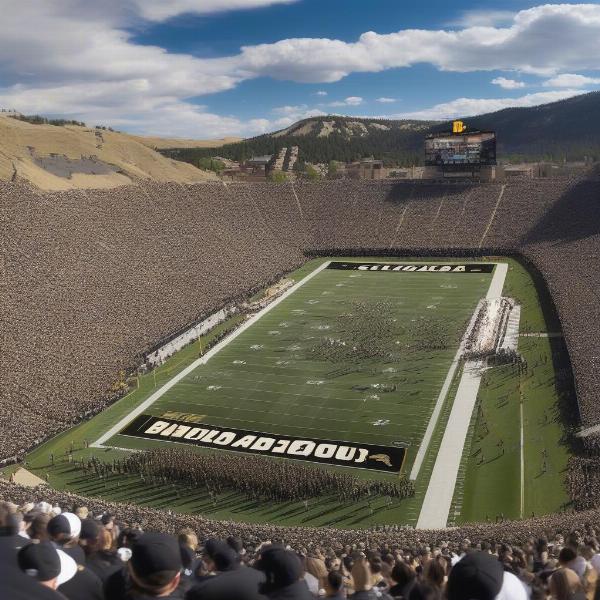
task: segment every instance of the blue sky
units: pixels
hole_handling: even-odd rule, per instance
[[[596,4],[542,4],[518,0],[474,2],[469,1],[413,3],[385,0],[104,0],[92,4],[82,0],[7,0],[0,32],[0,107],[85,120],[89,124],[101,123],[138,133],[207,138],[229,135],[247,136],[282,128],[303,117],[328,113],[396,118],[450,118],[516,106],[531,106],[600,88],[600,6]]]

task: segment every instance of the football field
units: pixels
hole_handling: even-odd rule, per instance
[[[359,263],[334,261],[291,289],[287,295],[258,316],[236,336],[213,350],[210,356],[166,390],[159,390],[154,400],[138,410],[139,422],[145,426],[153,418],[184,416],[218,431],[230,431],[345,443],[370,444],[389,450],[402,449],[401,471],[408,475],[461,339],[477,305],[490,286],[493,264],[484,265],[482,271],[471,265],[473,272],[443,271],[443,263],[400,263],[391,263],[387,270],[358,269]],[[135,415],[129,415],[112,428],[117,434],[101,439],[102,445],[123,448],[139,448],[174,443],[190,443],[191,437],[141,436],[127,429],[127,435],[121,433]],[[221,446],[224,451],[246,451],[248,445],[234,445]],[[299,453],[294,458],[312,460]]]
[[[316,258],[249,300],[249,304],[150,371],[127,377],[129,393],[100,413],[40,445],[27,456],[27,468],[54,487],[93,496],[226,519],[289,525],[359,527],[383,524],[416,524],[429,518],[423,508],[432,501],[441,520],[439,483],[443,484],[448,523],[548,513],[561,509],[566,500],[563,480],[570,449],[563,443],[565,427],[559,415],[570,391],[559,386],[555,371],[565,360],[559,337],[544,338],[545,332],[560,332],[559,321],[544,314],[543,302],[528,271],[510,258],[453,259],[435,258],[344,258]],[[399,475],[412,479],[415,495],[392,502],[384,495],[357,502],[341,501],[337,494],[321,494],[305,506],[301,501],[259,502],[232,488],[213,498],[204,488],[149,483],[138,476],[95,477],[82,470],[82,462],[92,459],[108,464],[131,456],[131,451],[153,448],[181,448],[238,457],[254,453],[309,467],[336,469],[363,479],[397,481]],[[513,363],[479,372],[482,382],[471,409],[461,386],[466,373],[461,344],[482,299],[502,295],[515,299],[521,307],[519,353],[531,367],[526,373]],[[548,468],[541,472],[542,450]]]

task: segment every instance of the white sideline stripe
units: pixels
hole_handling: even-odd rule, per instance
[[[421,468],[441,411],[461,358],[468,333],[471,331],[479,309],[479,303],[474,311],[465,333],[451,364],[439,394],[424,436],[417,452],[410,475],[410,480],[416,480]],[[508,268],[507,263],[496,263],[493,276],[486,297],[488,299],[501,295]]]
[[[452,408],[436,458],[417,524],[418,528],[434,529],[446,527],[466,439],[481,380],[481,361],[467,361],[458,387]],[[486,296],[488,300],[501,296],[508,268],[507,263],[498,263]]]
[[[420,512],[416,527],[420,529],[441,529],[446,527],[453,496],[456,479],[458,472],[470,423],[470,416],[474,409],[481,380],[480,370],[482,366],[481,361],[467,361],[465,365],[452,410],[445,430],[425,497]]]
[[[502,294],[506,277],[508,270],[508,263],[497,263],[492,280],[490,286],[486,295],[486,299],[489,300],[502,297]]]
[[[327,267],[331,261],[326,261],[305,277],[287,290],[280,296],[248,320],[228,336],[175,376],[119,421],[90,446],[95,447],[103,447],[103,444],[120,431],[127,424],[143,412],[180,381],[199,366],[205,364],[208,360],[255,323],[263,316],[288,297],[307,282]]]
[[[491,216],[480,240],[478,248],[482,248],[485,239],[487,235],[492,224],[501,201],[507,184],[503,184],[496,203]]]

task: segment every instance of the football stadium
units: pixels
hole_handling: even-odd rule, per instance
[[[594,135],[568,139],[567,117],[587,106],[584,119],[596,120],[600,96],[581,87],[600,85],[586,66],[535,57],[543,23],[585,18],[585,31],[600,21],[595,5],[544,5],[505,16],[483,14],[475,4],[445,33],[444,62],[419,55],[390,66],[339,65],[331,72],[320,64],[332,53],[375,57],[384,34],[365,32],[356,41],[304,38],[242,46],[238,56],[185,37],[239,10],[298,11],[305,2],[177,3],[140,2],[108,7],[106,19],[77,1],[44,9],[47,31],[83,16],[100,28],[103,65],[101,90],[85,79],[95,69],[92,50],[80,53],[90,65],[76,77],[52,65],[45,80],[26,60],[0,89],[0,101],[20,107],[0,109],[0,234],[2,241],[2,355],[0,413],[0,599],[132,600],[150,598],[197,600],[393,600],[595,600],[600,596],[600,156]],[[230,107],[269,97],[280,84],[332,86],[351,74],[422,68],[449,75],[497,71],[519,79],[494,78],[490,84],[511,91],[538,85],[545,90],[492,102],[467,98],[380,117],[366,95],[333,100],[332,88],[308,90],[312,102],[270,108],[272,119],[242,118]],[[505,29],[511,31],[510,69],[485,64],[490,48],[504,53]],[[218,92],[228,114],[213,114],[189,99]],[[311,47],[311,69],[288,61],[306,45]],[[404,29],[396,37],[426,34],[434,54],[434,30]],[[219,123],[211,140],[182,138]],[[264,51],[281,54],[263,72]],[[226,95],[245,81],[244,100]],[[401,100],[383,95],[371,101],[388,106]],[[81,117],[105,119],[106,125],[87,126]],[[70,44],[73,27],[64,27],[61,39]],[[454,42],[471,53],[456,58]],[[46,50],[49,66],[61,49]],[[121,79],[134,62],[136,78]],[[159,80],[145,73],[161,64]],[[137,118],[119,103],[136,104]],[[229,136],[236,126],[249,137]],[[56,106],[77,96],[68,110]],[[251,20],[232,31],[251,29]]]

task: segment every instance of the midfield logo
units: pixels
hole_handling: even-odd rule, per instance
[[[138,416],[120,432],[121,435],[208,447],[246,453],[261,454],[312,462],[389,472],[399,473],[404,462],[406,451],[405,447],[387,447],[378,445],[306,438],[301,438],[228,428],[217,428],[211,425],[155,416],[146,414]]]

